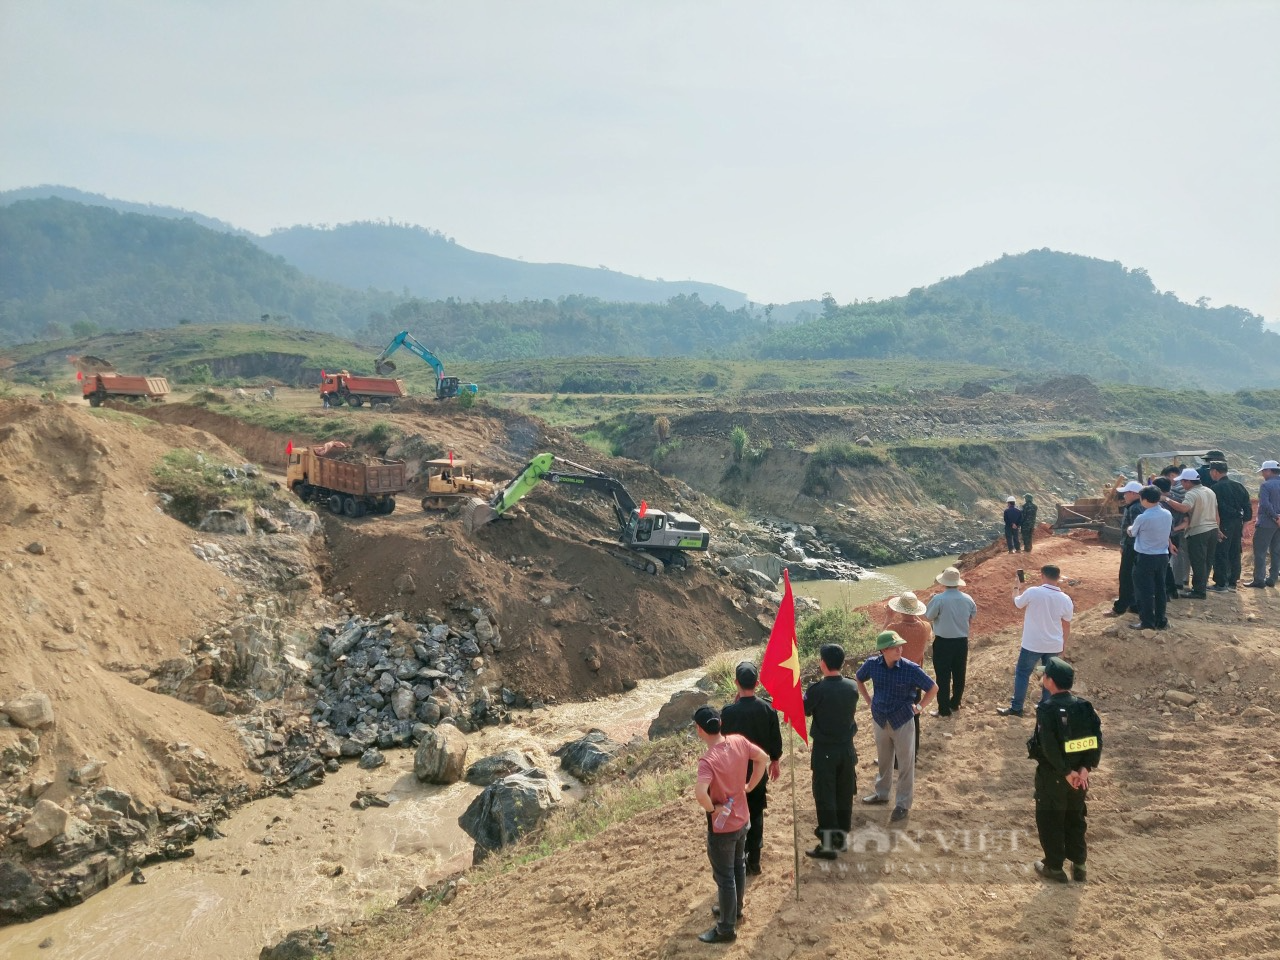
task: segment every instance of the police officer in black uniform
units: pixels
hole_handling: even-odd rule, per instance
[[[760,860],[763,837],[764,814],[767,804],[766,781],[778,779],[782,745],[778,714],[772,706],[756,697],[756,690],[759,680],[758,668],[750,660],[738,663],[734,673],[739,693],[736,701],[724,707],[721,713],[722,734],[741,734],[769,755],[770,763],[767,775],[747,797],[750,820],[746,842],[746,870],[748,874],[761,874]],[[748,778],[752,775],[749,763]]]
[[[824,678],[810,685],[804,696],[805,714],[811,717],[810,736],[812,784],[818,823],[815,834],[821,842],[812,850],[806,851],[806,855],[820,859],[834,860],[838,851],[844,848],[846,836],[851,828],[853,798],[856,792],[856,752],[853,745],[853,737],[857,730],[854,715],[859,697],[856,684],[841,674],[845,653],[839,644],[824,644],[820,649],[820,668]]]
[[[1072,694],[1075,670],[1064,660],[1054,656],[1045,667],[1042,685],[1049,695],[1036,708],[1036,730],[1028,744],[1029,756],[1038,762],[1035,778],[1036,825],[1044,857],[1033,866],[1043,879],[1064,883],[1069,882],[1063,863],[1069,859],[1073,865],[1072,879],[1080,883],[1086,881],[1086,798],[1090,774],[1101,758],[1102,740],[1100,721],[1091,703]]]

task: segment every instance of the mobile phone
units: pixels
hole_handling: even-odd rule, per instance
[[[1017,578],[1020,583],[1025,583],[1025,569],[1018,569],[1016,572]]]

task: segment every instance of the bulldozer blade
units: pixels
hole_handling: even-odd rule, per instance
[[[473,534],[479,529],[497,519],[499,514],[483,500],[475,499],[461,508],[463,518],[464,530],[468,535]]]

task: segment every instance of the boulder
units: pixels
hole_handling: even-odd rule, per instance
[[[396,718],[400,720],[409,720],[414,718],[417,705],[417,701],[412,688],[400,686],[391,694],[391,705]]]
[[[415,753],[414,772],[420,781],[441,784],[449,784],[461,779],[464,773],[468,745],[465,735],[449,723],[434,728],[429,736],[425,737]]]
[[[294,533],[309,537],[319,532],[321,528],[319,517],[315,511],[289,507],[278,512],[279,519],[288,525]]]
[[[51,800],[41,799],[35,805],[23,828],[23,835],[30,848],[40,847],[56,837],[61,836],[66,830],[69,817],[69,813]]]
[[[248,517],[243,513],[237,511],[224,509],[215,509],[207,512],[198,527],[199,531],[227,534],[247,534],[251,531]]]
[[[562,769],[578,779],[589,779],[616,756],[622,745],[610,738],[601,730],[593,729],[580,739],[565,743],[552,754],[560,759]]]
[[[5,713],[13,724],[30,729],[40,729],[54,724],[54,715],[50,698],[42,692],[37,691],[0,704],[0,712]]]
[[[675,733],[692,725],[693,714],[699,707],[707,704],[710,698],[706,692],[699,690],[686,690],[675,693],[659,712],[656,718],[652,721],[648,730],[648,739],[653,740]]]
[[[459,825],[476,841],[473,856],[478,863],[491,853],[511,844],[540,825],[559,802],[559,785],[553,782],[545,770],[527,769],[494,782],[475,798],[459,820]]]
[[[316,928],[293,931],[275,945],[263,947],[259,954],[259,960],[313,960],[319,954],[327,953],[333,949],[327,933]]]
[[[508,749],[496,754],[483,758],[470,766],[466,771],[465,780],[475,785],[486,787],[498,780],[524,769],[533,768],[535,763],[529,754],[513,749]]]
[[[7,922],[27,917],[39,911],[39,905],[43,891],[25,867],[11,860],[0,860],[0,922]]]

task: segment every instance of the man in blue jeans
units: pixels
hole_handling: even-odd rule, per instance
[[[1058,567],[1052,564],[1041,567],[1043,583],[1025,590],[1022,583],[1015,579],[1012,591],[1014,606],[1025,611],[1021,647],[1015,670],[1013,692],[1009,707],[996,708],[999,715],[1021,717],[1030,677],[1037,666],[1045,666],[1052,657],[1063,653],[1073,615],[1073,601],[1057,586],[1061,573]],[[1048,696],[1042,691],[1042,699]]]

